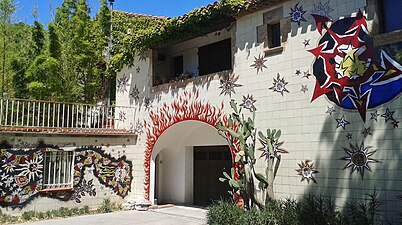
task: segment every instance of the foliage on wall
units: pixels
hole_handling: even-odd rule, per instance
[[[156,47],[163,44],[177,42],[196,35],[200,34],[206,30],[210,29],[211,24],[219,24],[226,21],[234,21],[233,16],[247,11],[258,5],[259,1],[237,0],[220,0],[216,2],[193,10],[182,16],[173,18],[152,17],[138,15],[116,11],[114,11],[113,21],[114,31],[114,55],[111,61],[110,70],[115,73],[121,70],[124,65],[132,65],[135,57],[151,48]]]
[[[374,108],[388,102],[398,96],[402,91],[402,66],[384,51],[380,49],[379,56],[381,60],[377,61],[374,51],[373,43],[368,33],[367,22],[362,13],[359,11],[355,17],[346,18],[333,22],[327,17],[317,15],[313,15],[317,25],[317,29],[321,36],[317,47],[313,49],[309,50],[315,57],[313,68],[316,84],[312,101],[325,94],[330,101],[342,108],[356,110],[360,113],[361,118],[365,121],[366,117],[366,110]],[[330,26],[327,23],[332,22]]]
[[[23,208],[34,199],[40,195],[40,189],[42,191],[44,167],[43,163],[45,152],[51,150],[49,147],[40,147],[28,150],[13,150],[11,145],[0,149],[0,159],[1,163],[0,172],[0,207]],[[80,204],[81,198],[86,193],[90,196],[95,196],[96,192],[93,183],[93,179],[88,181],[84,179],[84,172],[86,168],[94,167],[93,174],[101,184],[113,190],[114,193],[124,198],[131,191],[132,171],[132,163],[126,160],[124,156],[117,159],[106,153],[100,148],[90,147],[85,148],[80,148],[75,150],[75,159],[73,181],[74,191],[67,191],[44,193],[41,194],[45,196],[65,201],[73,200]],[[52,149],[54,150],[63,151],[60,149]]]
[[[182,94],[177,96],[170,104],[164,102],[163,107],[149,111],[150,122],[144,121],[144,127],[147,135],[146,148],[144,154],[145,160],[144,158],[145,179],[144,183],[145,195],[145,199],[150,199],[150,166],[153,148],[161,135],[170,127],[180,122],[190,120],[203,122],[215,127],[219,122],[223,122],[226,126],[230,123],[227,116],[223,112],[224,103],[220,106],[222,107],[214,106],[207,102],[199,100],[199,92],[197,91],[193,94],[186,91]],[[232,146],[230,148],[233,156],[238,149]],[[231,137],[236,146],[239,144],[238,140]]]

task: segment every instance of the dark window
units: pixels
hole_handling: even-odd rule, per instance
[[[280,34],[280,23],[277,23],[273,24],[268,24],[268,47],[271,48],[278,47],[281,45]]]
[[[199,64],[199,74],[202,75],[228,70],[232,68],[231,49],[231,39],[226,39],[215,43],[200,47],[198,50]]]
[[[174,76],[177,76],[183,74],[183,57],[182,55],[180,56],[174,57],[173,64],[173,68]]]
[[[383,0],[378,2],[382,2],[382,4],[380,7],[382,18],[381,25],[382,23],[382,30],[384,33],[391,32],[397,30],[401,30],[402,28],[402,15],[401,17],[402,7],[401,0]]]

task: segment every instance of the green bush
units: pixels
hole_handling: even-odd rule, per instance
[[[344,211],[339,211],[332,197],[314,196],[310,195],[306,196],[299,201],[288,199],[281,201],[271,201],[267,203],[264,209],[260,210],[253,208],[247,211],[240,208],[231,202],[218,201],[208,208],[207,217],[208,224],[218,225],[241,225],[245,224],[250,225],[342,225],[346,224],[361,225],[371,225],[382,224],[385,219],[381,214],[379,209],[381,205],[376,191],[372,194],[369,194],[367,200],[359,201],[353,200],[346,204]]]
[[[98,212],[101,213],[106,213],[113,212],[115,208],[116,208],[114,203],[111,202],[110,198],[106,198],[104,199],[103,200],[101,205],[98,209]]]

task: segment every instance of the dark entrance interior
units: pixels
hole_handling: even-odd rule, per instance
[[[227,199],[231,198],[229,192],[228,194],[229,186],[227,182],[223,183],[219,181],[219,177],[223,176],[222,172],[225,171],[230,174],[230,171],[232,162],[230,150],[228,146],[194,146],[194,185],[193,187],[194,205],[205,206],[211,204],[213,200]]]

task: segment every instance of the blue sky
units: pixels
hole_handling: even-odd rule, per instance
[[[184,14],[193,9],[214,2],[214,0],[115,0],[114,8],[118,10],[138,13],[172,17]],[[15,0],[18,9],[15,15],[18,19],[20,21],[31,24],[33,23],[34,19],[32,15],[32,10],[35,5],[37,5],[37,10],[39,14],[39,21],[46,24],[51,21],[51,16],[52,14],[49,5],[51,4],[53,11],[62,4],[63,0]],[[96,13],[99,7],[98,0],[87,0],[88,4],[92,9],[92,13]]]

